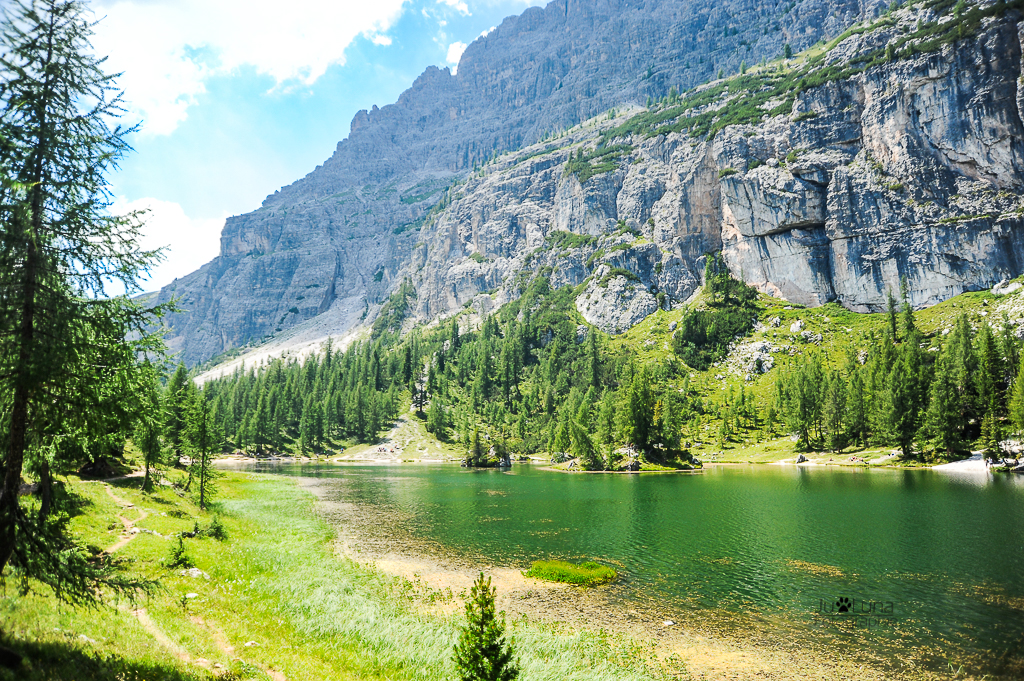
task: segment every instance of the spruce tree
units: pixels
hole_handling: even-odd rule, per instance
[[[470,465],[476,466],[483,462],[485,454],[481,441],[479,429],[474,428],[472,435],[471,444],[469,454],[469,459]]]
[[[175,464],[178,465],[183,454],[181,435],[184,419],[184,411],[186,396],[184,391],[189,381],[187,370],[183,363],[178,365],[168,382],[165,391],[164,401],[165,407],[165,430],[167,440],[175,455]]]
[[[1002,382],[1004,371],[1002,364],[1002,358],[996,340],[989,325],[983,322],[976,336],[976,355],[978,362],[978,371],[975,379],[979,404],[985,406],[984,413],[992,409],[997,416],[1002,410],[998,408],[1002,400]]]
[[[825,433],[825,444],[827,448],[835,452],[841,451],[847,444],[845,422],[847,388],[843,376],[837,371],[833,371],[824,389],[823,422]]]
[[[886,383],[886,391],[887,423],[890,441],[899,446],[904,459],[911,459],[914,454],[913,441],[918,428],[918,413],[914,402],[912,373],[905,359],[901,359],[894,366]]]
[[[846,409],[846,420],[848,432],[851,438],[863,447],[867,446],[869,424],[868,417],[869,412],[862,373],[860,369],[854,369],[850,374],[847,384]]]
[[[647,450],[652,442],[652,437],[654,429],[654,407],[655,401],[651,385],[651,378],[645,366],[633,371],[633,379],[627,388],[625,407],[623,411],[623,434],[627,442],[642,450]]]
[[[143,455],[145,470],[143,484],[143,490],[147,492],[152,491],[152,470],[158,465],[163,463],[164,446],[162,436],[164,426],[162,417],[163,411],[155,374],[148,389],[143,395],[145,407],[145,411],[136,424],[133,435],[133,441]]]
[[[127,296],[106,290],[113,280],[127,295],[140,290],[139,277],[159,255],[139,247],[140,216],[110,216],[111,197],[106,177],[127,150],[126,129],[110,124],[123,109],[119,95],[91,46],[92,25],[87,18],[88,7],[80,0],[7,0],[0,26],[0,375],[0,445],[3,449],[0,494],[0,575],[8,565],[52,587],[60,599],[93,602],[102,583],[121,591],[139,585],[86,560],[67,530],[67,514],[52,503],[53,474],[73,469],[96,442],[121,443],[138,416],[150,378],[139,358],[161,352],[161,341],[149,331],[160,308],[145,308]],[[42,501],[33,519],[18,495],[24,471],[39,477]]]
[[[519,670],[514,660],[512,643],[505,640],[505,625],[503,617],[499,619],[495,611],[496,590],[491,586],[491,578],[485,578],[482,571],[471,589],[470,598],[466,604],[466,622],[454,651],[454,660],[459,681],[513,681],[519,677]]]
[[[1009,414],[1010,420],[1018,433],[1024,432],[1024,355],[1022,355],[1015,379],[1013,385],[1009,401]]]
[[[191,394],[186,409],[185,424],[183,434],[183,440],[191,461],[189,468],[190,478],[196,482],[200,508],[205,510],[207,504],[216,492],[215,482],[219,475],[213,467],[213,463],[224,441],[207,396],[198,390]]]
[[[435,396],[431,398],[428,412],[426,428],[430,432],[439,440],[443,441],[447,440],[447,422],[444,405],[440,396]]]
[[[606,466],[599,449],[594,443],[585,429],[575,420],[569,420],[568,425],[569,435],[571,440],[570,449],[572,457],[578,459],[582,468],[589,471],[603,470]]]
[[[922,436],[938,451],[942,452],[947,457],[953,457],[962,447],[961,432],[959,398],[955,383],[951,359],[944,350],[936,362],[934,376],[929,389],[929,401],[922,428]]]
[[[886,311],[889,324],[889,330],[893,343],[898,342],[897,317],[897,309],[896,302],[891,289],[887,289],[887,306]]]

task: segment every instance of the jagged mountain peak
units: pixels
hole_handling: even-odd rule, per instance
[[[876,16],[883,3],[717,3],[698,0],[612,1],[600,3],[555,2],[506,21],[467,48],[457,73],[431,67],[393,104],[355,115],[351,133],[319,169],[267,199],[262,209],[227,221],[219,258],[160,294],[183,293],[187,313],[172,318],[172,344],[193,364],[234,346],[261,339],[333,310],[367,309],[385,300],[397,281],[410,277],[418,287],[418,319],[446,314],[488,293],[494,303],[516,294],[515,279],[529,267],[520,260],[557,230],[594,237],[593,252],[560,249],[549,266],[553,284],[585,285],[578,308],[586,319],[613,331],[661,305],[680,300],[699,282],[700,256],[723,249],[731,268],[765,290],[811,304],[836,298],[857,309],[869,309],[894,276],[919,280],[914,302],[924,305],[1016,269],[1015,225],[997,221],[980,230],[991,236],[975,261],[963,257],[963,235],[936,247],[934,220],[960,221],[968,207],[996,210],[977,197],[987,176],[1019,178],[1020,117],[1016,81],[1021,69],[1014,3],[970,23],[970,39],[913,54],[929,37],[920,35],[896,49],[910,53],[860,59],[883,30],[896,30],[885,45],[947,20],[953,3],[936,0],[884,19],[914,11],[913,26],[860,26],[840,41],[785,63],[783,73],[763,69],[737,80],[715,82],[689,96],[694,107],[672,115],[679,102],[644,109],[649,101],[780,55],[786,43],[798,50]],[[612,108],[639,112],[602,129],[601,148],[629,147],[603,154],[595,138],[585,145],[589,169],[566,170],[571,154],[560,131]],[[561,142],[499,178],[492,163],[481,179],[473,171],[498,154],[557,137]],[[904,196],[889,196],[898,181],[868,177],[856,168],[876,163],[904,184]],[[969,111],[964,123],[943,123],[943,106]],[[593,253],[603,248],[604,273],[594,271]],[[970,12],[992,10],[994,3],[970,4]],[[626,245],[622,222],[638,243]]]

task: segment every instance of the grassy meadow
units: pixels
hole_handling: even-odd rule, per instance
[[[203,512],[173,486],[160,486],[153,495],[140,492],[141,477],[104,482],[69,479],[69,487],[81,501],[73,529],[91,551],[119,546],[114,554],[130,573],[159,580],[162,588],[151,598],[134,603],[109,601],[97,609],[74,608],[58,603],[52,595],[29,583],[30,593],[22,596],[16,579],[8,579],[0,603],[0,643],[26,657],[20,670],[0,669],[0,681],[70,680],[169,681],[200,679],[453,679],[451,653],[463,617],[460,601],[438,610],[435,603],[452,597],[335,555],[334,534],[313,512],[313,495],[299,488],[294,479],[231,472],[220,481],[220,495],[210,513]],[[638,680],[676,677],[655,658],[652,646],[606,634],[517,620],[508,622],[525,680]],[[163,566],[179,533],[208,528],[217,512],[229,535],[226,542],[207,537],[183,539],[198,573]]]

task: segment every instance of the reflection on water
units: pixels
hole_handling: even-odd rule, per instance
[[[381,532],[403,532],[479,562],[523,568],[537,558],[596,559],[618,565],[625,578],[618,588],[622,598],[691,625],[763,641],[783,637],[844,655],[866,657],[897,670],[909,660],[938,670],[951,661],[976,673],[1009,678],[1024,678],[1024,489],[1021,478],[1009,476],[955,476],[931,471],[806,468],[767,466],[716,467],[697,475],[564,475],[521,464],[510,471],[477,471],[439,465],[260,466],[257,470],[329,478],[336,500],[377,508],[388,523]]]

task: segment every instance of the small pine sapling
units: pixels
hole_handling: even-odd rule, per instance
[[[505,623],[503,616],[499,619],[495,612],[495,590],[491,585],[491,580],[481,573],[471,589],[470,599],[466,603],[467,624],[462,631],[454,652],[457,677],[461,681],[513,681],[519,677],[519,670],[513,658],[512,641],[506,642],[504,636]]]

